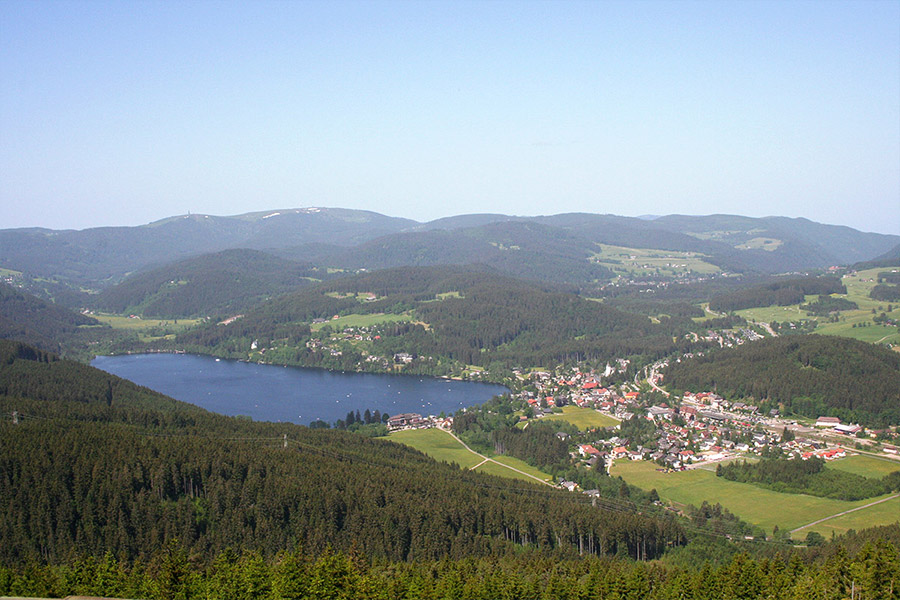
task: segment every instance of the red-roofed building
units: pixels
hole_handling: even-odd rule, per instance
[[[579,453],[583,456],[600,456],[600,451],[596,449],[596,448],[589,444],[585,444],[583,445],[579,445]]]

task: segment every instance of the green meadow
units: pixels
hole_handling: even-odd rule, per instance
[[[895,460],[865,455],[853,455],[845,458],[832,461],[828,464],[828,468],[836,469],[851,472],[866,477],[879,479],[895,471],[900,471],[900,460]]]
[[[480,463],[483,459],[463,447],[459,442],[446,432],[438,429],[416,429],[393,432],[389,435],[388,439],[414,448],[440,462],[455,463],[468,470]]]
[[[702,254],[691,252],[669,251],[663,250],[631,248],[602,244],[597,244],[599,251],[594,254],[592,259],[618,272],[625,272],[633,276],[641,276],[658,272],[664,275],[676,276],[691,271],[695,273],[707,274],[719,272],[719,267],[704,261]]]
[[[860,308],[840,312],[838,322],[827,322],[827,317],[814,317],[801,310],[799,305],[763,307],[740,310],[737,314],[751,321],[768,322],[806,321],[816,319],[818,323],[815,333],[848,337],[871,343],[881,343],[900,344],[900,330],[896,327],[881,325],[874,322],[873,318],[883,312],[888,316],[900,321],[900,302],[891,303],[870,299],[869,294],[877,282],[877,273],[892,270],[888,268],[879,268],[859,272],[854,275],[843,277],[842,282],[847,289],[847,294],[837,294],[833,295],[856,303]],[[815,301],[816,296],[807,296],[805,302]],[[891,312],[887,310],[889,304],[892,308]]]
[[[151,341],[165,337],[170,339],[175,335],[200,323],[202,319],[173,319],[133,318],[121,315],[103,314],[90,314],[101,323],[108,325],[114,329],[126,330],[135,332],[142,341]]]
[[[532,477],[545,481],[550,481],[551,477],[517,458],[500,455],[489,457],[496,462],[485,461],[481,456],[468,450],[450,434],[440,429],[419,429],[398,431],[390,434],[387,439],[409,446],[424,453],[434,459],[438,461],[458,464],[461,468],[470,469],[477,466],[476,471],[509,478],[533,481]],[[528,477],[505,466],[519,470],[532,476]]]
[[[594,409],[571,405],[562,407],[562,412],[542,417],[539,421],[551,421],[560,420],[568,422],[582,430],[587,430],[618,425],[619,421],[616,419],[601,413]]]
[[[820,533],[828,539],[832,534],[841,535],[852,529],[857,531],[878,525],[885,525],[900,521],[900,498],[894,498],[885,502],[822,522],[799,531],[794,534],[795,538],[801,539],[805,537],[808,531],[815,531]]]
[[[704,500],[712,504],[718,503],[743,520],[761,527],[769,534],[776,525],[782,530],[798,528],[820,519],[868,504],[880,498],[849,502],[798,494],[783,494],[747,484],[733,482],[716,477],[714,472],[700,469],[669,473],[658,471],[658,465],[644,461],[619,461],[613,466],[612,475],[622,477],[627,482],[646,490],[656,489],[661,499],[677,506],[692,504],[699,507]],[[804,538],[808,530],[824,531],[840,527],[859,528],[858,523],[865,523],[869,526],[892,524],[900,519],[900,512],[889,510],[893,506],[897,499],[860,510],[840,518],[823,522],[819,525],[801,530],[793,537]]]
[[[475,469],[476,471],[500,476],[525,480],[530,481],[534,480],[530,477],[524,476],[501,465],[506,465],[519,470],[545,482],[550,482],[552,477],[527,463],[517,458],[503,455],[495,455],[490,457],[500,465],[493,462],[486,462]]]
[[[334,328],[341,329],[348,327],[365,327],[388,322],[395,322],[412,321],[412,316],[408,313],[399,314],[383,313],[377,313],[373,314],[352,314],[329,320],[324,323],[315,323],[310,326],[312,331],[317,331],[327,326]]]

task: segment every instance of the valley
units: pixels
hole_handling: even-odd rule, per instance
[[[133,467],[147,461],[155,470],[134,476],[138,496],[107,496],[121,508],[117,522],[80,513],[53,517],[79,530],[89,517],[95,548],[112,548],[125,561],[157,558],[166,541],[202,557],[236,543],[270,561],[300,540],[309,551],[353,552],[360,543],[368,557],[393,563],[522,552],[572,559],[654,561],[666,570],[683,556],[719,548],[719,565],[744,552],[761,559],[772,550],[811,558],[821,548],[898,526],[900,418],[900,302],[888,301],[899,265],[857,269],[846,259],[884,255],[900,236],[855,237],[807,222],[772,219],[662,217],[651,222],[595,214],[516,219],[499,215],[421,224],[325,209],[241,216],[233,233],[221,237],[231,218],[218,220],[217,239],[204,240],[205,216],[166,220],[152,226],[156,233],[175,227],[189,231],[196,254],[155,253],[148,231],[135,232],[145,245],[125,272],[92,260],[90,270],[69,261],[32,270],[13,253],[0,254],[5,285],[0,296],[0,336],[27,345],[10,347],[0,392],[4,430],[34,452],[9,454],[19,466],[53,450],[43,427],[66,427],[73,448],[97,443],[100,432],[115,432],[105,450]],[[288,372],[279,366],[308,367],[316,377],[389,377],[444,386],[460,385],[499,384],[492,397],[442,407],[428,399],[402,406],[369,390],[343,392],[322,415],[292,397],[293,380],[270,390],[260,378],[215,374],[230,367]],[[206,361],[193,376],[173,364],[158,369],[155,382],[110,369],[230,418],[157,397],[80,365],[98,354],[96,366],[155,359]],[[784,483],[736,481],[725,466],[744,463],[780,469],[806,465],[817,477]],[[56,563],[72,541],[61,533],[44,549],[6,522],[13,544],[8,564],[43,555]],[[194,400],[162,385],[182,381],[193,387],[204,376],[217,386]],[[125,543],[140,527],[129,520],[129,512],[166,525]],[[222,478],[224,447],[242,476],[233,484]],[[42,515],[15,483],[15,505]],[[391,522],[363,517],[387,501]],[[223,498],[259,494],[262,488],[271,498],[248,504]],[[87,490],[66,485],[52,493],[75,498]],[[330,380],[315,397],[324,402],[340,384]],[[422,499],[447,496],[450,504],[421,507]],[[831,243],[827,253],[813,241],[818,234]],[[296,228],[317,234],[272,236]],[[69,478],[82,468],[72,454]],[[375,483],[362,483],[365,471],[376,473]],[[846,265],[834,268],[835,253],[842,253]],[[226,247],[251,241],[252,249]],[[29,533],[51,525],[31,523]]]

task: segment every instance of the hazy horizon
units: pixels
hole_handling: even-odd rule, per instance
[[[254,210],[228,214],[193,212],[168,215],[142,223],[100,224],[77,227],[60,228],[39,226],[5,227],[0,227],[0,229],[20,229],[39,228],[57,231],[73,230],[78,231],[89,229],[115,227],[138,227],[180,217],[193,216],[238,217],[249,214],[262,213],[270,213],[317,208],[322,209],[355,210],[366,211],[380,214],[384,216],[411,220],[421,224],[426,224],[440,219],[479,214],[501,214],[506,217],[517,218],[528,218],[550,216],[573,213],[594,214],[608,214],[645,220],[651,220],[668,216],[677,216],[700,217],[720,215],[746,217],[751,216],[734,213],[711,213],[702,215],[698,214],[675,213],[652,215],[647,214],[637,215],[627,215],[611,213],[589,213],[585,211],[567,211],[563,212],[526,215],[488,212],[459,213],[428,220],[418,220],[402,214],[388,214],[365,208],[353,208],[334,206],[298,206],[294,207],[285,207],[263,210]],[[803,216],[795,217],[786,217],[782,215],[763,215],[755,218],[788,218],[806,219],[820,224],[839,227],[843,226],[851,227],[840,223],[827,223]],[[874,233],[886,235],[900,235],[898,231],[878,231],[853,228],[865,233]]]
[[[230,215],[289,207],[325,206],[367,210],[424,222],[447,216],[484,212],[529,215],[581,212],[622,215],[713,214],[796,217],[873,232],[900,234],[900,5],[896,2],[511,2],[335,2],[47,3],[12,0],[0,3],[0,131],[0,228],[35,227],[66,229],[143,224],[187,212]]]

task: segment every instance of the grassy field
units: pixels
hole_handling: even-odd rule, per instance
[[[877,525],[889,524],[900,520],[900,498],[893,499],[849,514],[834,518],[801,530],[794,534],[794,538],[804,538],[809,531],[815,531],[820,533],[828,539],[832,534],[839,535],[846,533],[849,529],[859,530]]]
[[[0,277],[18,277],[22,275],[21,271],[17,271],[0,267]]]
[[[452,437],[444,431],[437,429],[420,429],[416,430],[407,430],[391,433],[387,439],[415,448],[438,461],[458,464],[463,468],[470,469],[484,460],[467,450]]]
[[[199,319],[159,319],[131,318],[126,316],[105,314],[91,314],[95,319],[116,329],[139,330],[144,330],[162,327],[181,330],[191,328],[201,321]]]
[[[783,241],[778,239],[761,237],[753,238],[742,244],[736,245],[735,248],[742,250],[760,249],[768,251],[773,251],[780,247],[783,243]]]
[[[486,462],[478,455],[465,449],[459,442],[446,432],[438,429],[422,429],[420,430],[407,430],[391,433],[387,439],[412,447],[439,461],[455,463],[466,469],[470,469],[480,464],[476,471],[504,477],[532,481],[532,478],[502,466],[506,465],[527,473],[543,481],[549,481],[552,477],[516,458],[505,456],[492,456],[491,458],[501,464]]]
[[[593,259],[619,272],[626,272],[634,276],[647,275],[658,271],[664,275],[677,276],[691,271],[706,274],[720,272],[718,267],[704,261],[701,254],[690,252],[667,251],[651,249],[628,248],[604,244],[597,244],[600,250],[594,254]]]
[[[527,463],[517,458],[503,455],[495,455],[490,458],[496,461],[524,472],[544,481],[551,481],[552,477]],[[489,472],[496,475],[507,477],[511,477],[528,480],[530,479],[493,463],[488,462],[475,469],[480,472]]]
[[[603,414],[593,409],[570,405],[562,408],[562,413],[557,413],[540,418],[540,421],[547,421],[562,420],[570,423],[582,430],[586,430],[611,426],[619,424],[619,421],[609,416]]]
[[[375,313],[377,314],[353,314],[344,316],[330,320],[324,323],[316,323],[311,325],[311,331],[318,331],[327,325],[336,328],[342,329],[348,327],[365,327],[387,322],[394,322],[411,321],[412,317],[409,313],[397,314]]]
[[[776,525],[781,529],[794,529],[819,519],[870,503],[878,498],[849,502],[803,495],[778,493],[751,485],[728,481],[715,476],[715,472],[698,469],[674,473],[657,472],[658,465],[642,461],[618,461],[613,468],[612,474],[622,476],[627,482],[647,490],[656,489],[661,499],[680,505],[692,504],[698,506],[705,500],[713,504],[718,503],[745,521],[760,526],[769,534]],[[848,529],[855,523],[863,522],[870,526],[890,524],[900,519],[900,513],[888,510],[893,501],[852,513],[841,518]],[[828,521],[810,529],[818,531],[843,526],[836,518],[836,523]],[[805,537],[807,528],[794,536],[800,538]]]
[[[127,330],[135,332],[140,340],[146,342],[157,340],[163,338],[174,338],[175,335],[200,323],[201,319],[158,319],[132,318],[120,315],[102,314],[91,314],[95,319],[115,329]]]
[[[889,459],[884,459],[863,455],[854,455],[828,463],[828,468],[836,469],[858,474],[870,478],[875,478],[879,479],[895,471],[900,471],[900,461],[896,461]]]
[[[890,303],[871,299],[868,294],[877,283],[877,276],[879,272],[891,270],[886,268],[879,268],[858,272],[855,276],[843,277],[842,282],[847,288],[847,295],[834,294],[833,297],[840,297],[856,303],[860,309],[840,311],[840,320],[835,323],[828,323],[826,317],[817,317],[818,325],[814,332],[822,334],[848,337],[872,343],[883,343],[900,344],[900,331],[895,327],[879,325],[872,321],[873,317],[884,312],[895,320],[900,320],[900,303]],[[766,322],[779,321],[777,322],[808,320],[815,318],[808,315],[797,305],[756,308],[741,310],[736,313],[752,321]],[[814,301],[817,296],[807,296],[805,302]],[[892,305],[893,311],[887,311],[888,304]]]

